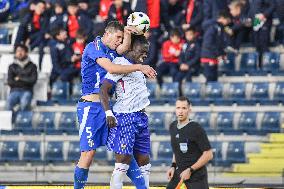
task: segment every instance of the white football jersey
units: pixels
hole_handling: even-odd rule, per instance
[[[115,84],[115,89],[116,101],[113,107],[113,111],[117,113],[130,113],[139,111],[143,109],[148,106],[150,102],[148,98],[150,94],[148,91],[146,84],[146,79],[144,75],[141,71],[137,71],[132,73],[124,74],[113,74],[107,73],[105,77],[105,79],[106,79]],[[126,65],[131,65],[132,63],[127,59],[123,57],[118,57],[113,60],[113,63],[117,64]]]

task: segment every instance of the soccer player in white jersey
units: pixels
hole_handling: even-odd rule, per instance
[[[149,94],[146,84],[146,79],[143,73],[138,71],[127,74],[113,74],[107,73],[107,74],[102,82],[100,93],[101,102],[106,112],[107,120],[110,129],[107,144],[107,148],[115,153],[116,161],[110,184],[110,189],[121,189],[123,185],[123,178],[129,168],[129,165],[133,156],[135,157],[145,181],[145,188],[149,188],[149,177],[151,164],[150,163],[150,133],[148,129],[148,118],[145,112],[145,108],[151,103],[148,98]],[[131,45],[131,50],[126,53],[124,57],[118,57],[113,60],[113,63],[122,65],[141,64],[147,56],[149,44],[144,36],[133,36],[134,38]],[[109,105],[109,92],[114,86],[115,88],[116,101],[113,107],[113,113]]]

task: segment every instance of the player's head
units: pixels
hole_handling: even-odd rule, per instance
[[[182,122],[186,120],[187,119],[188,119],[189,114],[191,111],[191,103],[187,97],[182,96],[180,97],[176,100],[176,112],[177,120],[180,122]]]
[[[105,29],[105,31],[103,37],[103,43],[111,49],[114,50],[121,44],[123,40],[123,36],[124,26],[120,23],[117,21],[112,21],[108,23]]]
[[[147,58],[147,54],[149,50],[149,43],[144,35],[133,35],[132,40],[131,47],[131,51],[130,49],[133,58],[136,64],[137,63],[143,63],[143,61]]]

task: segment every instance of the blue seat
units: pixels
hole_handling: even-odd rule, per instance
[[[214,141],[212,142],[210,142],[211,147],[213,154],[213,159],[209,162],[212,163],[213,166],[217,166],[221,164],[223,160],[221,159],[223,159],[222,156],[223,158],[222,153],[222,142]]]
[[[211,114],[208,112],[196,112],[193,117],[193,121],[194,120],[200,124],[203,128],[207,130],[208,129],[210,128],[210,118]]]
[[[150,94],[149,98],[151,99],[155,99],[156,97],[156,93],[157,83],[155,82],[147,82],[146,85],[147,85],[148,91]]]
[[[283,104],[284,100],[284,82],[277,82],[275,87],[273,100],[282,102]]]
[[[25,143],[23,155],[23,159],[24,161],[28,161],[32,162],[35,161],[39,161],[41,160],[40,149],[40,142],[36,141],[26,141]]]
[[[280,57],[280,53],[274,52],[266,52],[263,54],[262,61],[262,70],[267,71],[277,71],[279,69]]]
[[[95,159],[101,161],[107,161],[108,157],[107,159],[107,151],[105,146],[103,146],[96,149]]]
[[[1,154],[1,161],[18,161],[19,159],[18,146],[18,142],[16,141],[6,141],[2,143]]]
[[[48,142],[45,154],[45,160],[48,162],[58,162],[63,161],[63,142],[59,141],[51,141],[53,142]]]
[[[54,125],[55,113],[53,112],[40,112],[40,114],[38,120],[37,128],[42,129],[48,130],[50,129],[54,129],[55,126]]]
[[[239,119],[238,125],[239,129],[243,131],[244,132],[252,132],[252,133],[256,131],[256,112],[242,112]]]
[[[276,132],[280,132],[280,113],[278,112],[265,112],[262,119],[261,124],[261,130],[265,132],[266,133]]]
[[[244,83],[230,83],[229,88],[228,94],[227,94],[229,99],[233,100],[233,101],[237,102],[241,100],[245,99],[245,92],[246,87]]]
[[[226,61],[222,61],[218,64],[218,68],[219,72],[223,73],[227,74],[225,73],[230,73],[234,72],[235,69],[234,69],[236,54],[234,53],[227,53],[227,57]]]
[[[158,152],[158,158],[157,156],[158,160],[157,161],[161,164],[163,164],[170,165],[170,164],[172,160],[173,154],[171,144],[169,141],[163,141],[159,143]]]
[[[231,163],[244,163],[246,161],[245,152],[245,146],[244,142],[240,141],[232,141],[234,142],[229,142],[227,150],[227,161]]]
[[[70,142],[69,145],[67,159],[67,161],[75,161],[79,160],[81,151],[80,150],[80,143],[77,141],[73,142]]]
[[[155,133],[157,134],[161,132],[164,132],[165,130],[165,113],[163,112],[151,112],[148,117],[148,122],[150,129],[150,131]]]
[[[268,100],[269,96],[268,91],[269,84],[268,83],[264,83],[263,82],[259,83],[253,83],[251,94],[251,99],[256,100],[260,100],[258,101],[264,100]]]
[[[160,98],[166,102],[171,103],[171,102],[175,102],[175,101],[179,94],[178,89],[178,83],[176,82],[172,82],[174,83],[163,83],[161,89],[160,94]]]
[[[222,99],[223,87],[223,85],[221,83],[217,82],[209,82],[206,84],[205,93],[205,98],[208,98],[206,99],[211,100]]]
[[[187,97],[192,100],[193,99],[200,99],[201,97],[201,85],[200,83],[196,83],[189,82],[185,83],[185,84],[183,88],[183,95]]]
[[[72,95],[71,96],[72,100],[76,100],[75,101],[79,100],[79,99],[81,96],[81,83],[74,83],[72,87]]]
[[[234,130],[233,125],[233,116],[234,116],[233,112],[219,112],[217,116],[217,125],[216,125],[218,130],[222,132],[227,132],[227,131],[229,132]]]
[[[0,28],[0,44],[9,44],[9,30],[6,28]]]
[[[251,52],[249,53],[242,53],[241,58],[241,60],[240,69],[244,71],[256,71],[257,67],[259,64],[259,54],[256,52]]]
[[[53,83],[52,88],[51,94],[52,96],[52,100],[57,102],[60,101],[66,101],[68,99],[69,95],[69,83],[67,82],[57,81]]]
[[[30,111],[19,111],[16,116],[15,123],[15,128],[22,129],[32,129],[32,119],[33,113]]]
[[[65,132],[72,130],[75,131],[73,130],[78,130],[76,126],[76,113],[74,112],[62,112],[59,119],[59,124],[58,128],[59,130],[63,130]]]

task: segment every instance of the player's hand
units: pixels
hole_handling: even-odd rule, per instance
[[[107,116],[106,118],[108,126],[111,128],[115,127],[116,125],[116,118],[112,116]]]
[[[142,72],[150,78],[154,79],[155,78],[156,78],[157,73],[156,72],[151,66],[147,65],[141,65],[140,71]]]
[[[125,26],[124,28],[124,32],[126,32],[128,34],[137,34],[140,32],[133,26]]]
[[[173,168],[172,166],[169,170],[168,168],[167,175],[168,180],[171,180],[173,177],[175,170],[174,166]]]
[[[190,169],[188,168],[186,169],[180,174],[180,178],[184,181],[184,180],[188,180],[190,178],[191,174]]]

